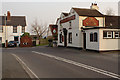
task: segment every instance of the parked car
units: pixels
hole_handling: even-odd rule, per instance
[[[9,41],[8,43],[8,47],[16,47],[17,46],[17,42],[15,41]]]

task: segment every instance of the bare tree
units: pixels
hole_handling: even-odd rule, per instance
[[[32,28],[32,32],[35,34],[36,34],[39,39],[39,43],[40,45],[40,40],[46,32],[47,30],[47,24],[45,23],[44,25],[41,21],[41,24],[38,24],[37,18],[32,25],[31,23]]]
[[[114,15],[114,12],[112,8],[108,8],[106,11],[106,15]]]

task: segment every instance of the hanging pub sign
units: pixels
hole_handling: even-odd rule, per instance
[[[49,24],[50,29],[52,33],[53,39],[57,39],[58,30],[58,26],[56,25],[51,24],[50,26]]]
[[[89,17],[84,20],[83,21],[83,26],[90,27],[100,26],[99,25],[99,20],[95,19],[97,18],[91,17]]]

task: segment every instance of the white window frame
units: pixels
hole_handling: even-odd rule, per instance
[[[120,38],[119,35],[120,31],[114,31],[114,39],[115,38]],[[115,34],[117,32],[119,34]],[[115,37],[117,35],[119,37]]]
[[[112,31],[109,31],[107,33],[107,38],[112,38]],[[111,35],[111,37],[108,36]],[[110,32],[110,34],[108,33]]]

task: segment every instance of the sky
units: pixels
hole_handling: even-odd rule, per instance
[[[97,3],[99,7],[99,11],[102,13],[105,13],[108,8],[112,8],[114,12],[114,14],[118,15],[118,1],[120,0],[104,0],[104,3],[103,0],[83,0],[85,1],[81,0],[1,0],[0,5],[0,15],[2,15],[6,13],[8,11],[12,12],[11,13],[11,15],[16,16],[26,16],[27,26],[27,32],[30,32],[31,30],[31,25],[33,22],[33,21],[37,19],[39,24],[49,24],[53,23],[52,24],[56,22],[56,19],[60,16],[61,12],[69,12],[72,7],[84,8],[88,8],[89,10],[91,3],[97,2],[95,3]]]

